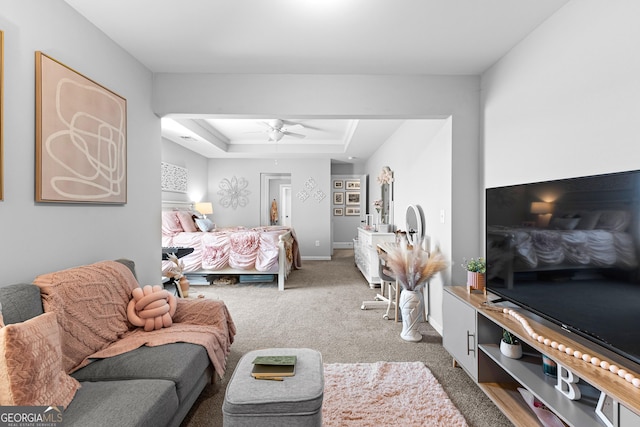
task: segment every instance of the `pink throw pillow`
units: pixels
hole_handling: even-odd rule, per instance
[[[64,371],[62,362],[61,343],[56,314],[50,311],[21,323],[10,324],[0,329],[0,348],[2,352],[0,360],[0,405],[17,406],[68,406],[80,386],[79,382]]]
[[[193,218],[193,213],[185,211],[178,211],[178,217],[180,224],[185,232],[195,232],[199,231]]]
[[[183,229],[179,219],[176,211],[162,211],[162,234],[172,236],[178,233],[183,231]]]

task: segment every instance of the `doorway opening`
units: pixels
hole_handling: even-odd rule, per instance
[[[276,174],[268,173],[261,173],[261,195],[260,218],[261,225],[279,225],[292,226],[291,198],[291,173],[280,173]]]

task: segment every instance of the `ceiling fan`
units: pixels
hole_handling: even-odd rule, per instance
[[[296,138],[304,138],[307,136],[299,133],[291,132],[291,129],[300,129],[306,127],[300,123],[298,123],[280,119],[271,119],[273,120],[257,122],[266,128],[265,131],[269,137],[268,141],[276,142],[281,140],[284,136],[288,136]]]

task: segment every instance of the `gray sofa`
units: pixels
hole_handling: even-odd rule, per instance
[[[187,343],[176,343],[152,347],[143,347],[117,356],[95,361],[71,374],[81,383],[81,387],[63,414],[64,427],[120,426],[179,426],[204,388],[212,379],[214,371],[205,348],[199,345]],[[0,301],[5,324],[21,322],[44,313],[39,288],[32,284],[16,284],[0,287]],[[129,267],[135,273],[134,262],[127,260],[118,260]]]

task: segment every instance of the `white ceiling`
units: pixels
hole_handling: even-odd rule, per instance
[[[64,0],[153,72],[172,73],[329,74],[433,74],[480,75],[569,0]],[[163,123],[163,136],[208,157],[251,157],[277,151],[277,155],[310,155],[368,157],[401,122],[368,120],[306,120],[284,119],[301,122],[308,127],[299,131],[307,136],[303,139],[284,138],[277,143],[267,143],[267,134],[251,133],[263,128],[256,123],[267,118],[218,120],[208,117],[180,118],[191,130],[170,131]],[[381,137],[371,140],[372,128],[380,131]],[[359,141],[358,134],[368,134],[368,141]]]

